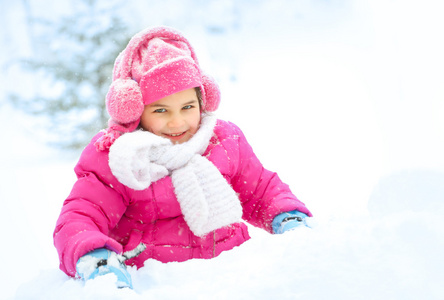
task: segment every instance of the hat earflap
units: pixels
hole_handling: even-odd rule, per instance
[[[138,120],[142,114],[144,109],[144,105],[141,90],[138,83],[132,79],[125,78],[121,79],[117,79],[112,82],[106,97],[106,107],[111,117],[116,121],[123,124],[133,122]]]
[[[208,75],[206,74],[202,74],[202,83],[203,91],[205,99],[204,104],[205,102],[204,109],[205,111],[212,112],[216,111],[220,103],[220,90],[218,85],[214,79]]]

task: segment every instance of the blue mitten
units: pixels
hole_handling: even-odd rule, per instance
[[[292,230],[302,225],[305,226],[309,227],[306,221],[307,215],[298,211],[294,210],[289,212],[279,214],[273,219],[272,226],[273,232],[276,234],[281,234],[287,231]]]
[[[118,288],[128,287],[132,289],[132,281],[130,275],[126,269],[126,265],[123,263],[124,259],[116,253],[105,248],[101,248],[90,252],[86,254],[80,258],[76,265],[76,270],[78,275],[84,280],[89,280],[105,274],[114,273],[117,277],[117,282],[116,284]]]

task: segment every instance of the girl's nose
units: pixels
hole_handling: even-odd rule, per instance
[[[179,115],[175,115],[171,117],[168,123],[168,127],[173,128],[180,128],[184,123],[184,122],[183,118]]]

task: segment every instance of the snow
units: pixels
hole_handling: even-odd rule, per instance
[[[107,297],[114,299],[266,299],[274,298],[291,299],[439,299],[443,294],[442,279],[439,275],[443,266],[441,255],[444,244],[443,223],[437,215],[424,213],[412,213],[395,215],[377,221],[360,216],[343,219],[323,220],[315,229],[301,228],[283,235],[272,236],[259,231],[252,230],[252,240],[243,245],[212,260],[199,260],[165,264],[150,260],[141,270],[130,269],[135,291],[113,289],[116,278],[111,275],[84,284],[68,278],[55,269],[41,271],[39,276],[19,287],[16,299],[28,299],[37,294],[40,299],[99,299]]]
[[[444,299],[443,253],[444,249],[444,138],[444,56],[442,5],[439,1],[287,1],[281,0],[250,10],[244,6],[245,25],[225,36],[215,35],[207,41],[199,37],[201,33],[196,24],[185,29],[213,76],[219,79],[224,98],[218,115],[239,125],[266,167],[275,171],[309,207],[315,216],[314,228],[300,228],[282,235],[271,235],[255,228],[250,228],[252,240],[213,259],[164,264],[150,260],[140,270],[128,269],[133,278],[134,290],[114,288],[115,277],[107,275],[85,283],[69,278],[59,270],[57,254],[52,244],[52,232],[62,204],[75,180],[73,169],[77,157],[46,148],[33,133],[36,122],[5,104],[1,104],[0,196],[2,203],[0,214],[2,271],[0,275],[1,299],[349,299]],[[1,44],[11,44],[15,37],[9,32],[2,37]],[[300,11],[298,22],[292,24],[290,10]],[[231,10],[230,5],[220,5],[211,9]],[[177,17],[178,11],[169,12],[169,18]],[[1,82],[12,82],[2,73]],[[14,5],[14,15],[20,20],[18,10]],[[24,29],[18,25],[15,29],[23,34]],[[223,24],[224,20],[219,17],[215,22]],[[25,82],[17,82],[21,88]]]

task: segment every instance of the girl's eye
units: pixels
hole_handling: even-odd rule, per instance
[[[164,108],[160,108],[155,110],[154,109],[154,113],[162,113],[166,112],[166,109]]]
[[[187,110],[193,108],[193,106],[191,105],[187,105],[182,108],[185,110]]]

